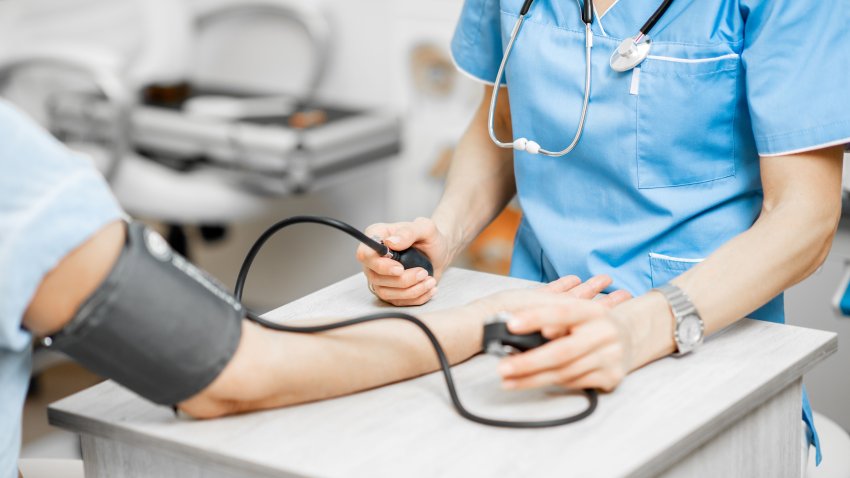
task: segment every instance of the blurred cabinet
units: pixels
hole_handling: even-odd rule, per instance
[[[334,36],[330,67],[318,93],[321,98],[350,105],[378,105],[398,112],[404,127],[402,150],[399,160],[391,166],[386,186],[388,206],[386,221],[411,219],[421,215],[429,215],[440,197],[443,182],[429,174],[443,152],[452,148],[465,129],[481,97],[482,86],[457,73],[451,62],[449,44],[464,0],[431,0],[427,1],[401,0],[320,0],[330,18]],[[309,59],[300,58],[298,32],[288,32],[260,22],[235,43],[252,42],[251,55],[232,54],[238,50],[225,39],[233,37],[225,26],[218,36],[210,34],[204,39],[220,47],[202,49],[216,53],[214,58],[198,58],[199,67],[204,73],[256,87],[267,88],[286,80],[287,63],[279,49],[285,45],[288,54],[300,61]],[[198,7],[236,0],[190,0]],[[245,75],[246,70],[265,67],[265,75]]]

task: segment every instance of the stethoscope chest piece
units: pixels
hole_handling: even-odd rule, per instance
[[[651,45],[651,41],[647,38],[642,41],[636,42],[634,38],[626,38],[611,55],[609,63],[612,69],[618,72],[624,72],[633,69],[644,61],[650,53]]]

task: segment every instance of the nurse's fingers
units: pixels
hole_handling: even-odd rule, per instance
[[[425,218],[418,218],[414,221],[410,222],[398,223],[391,225],[389,235],[384,237],[384,243],[394,250],[400,251],[411,247],[415,244],[420,242],[433,243],[436,239],[438,234],[438,230],[432,220]]]
[[[607,307],[612,308],[624,302],[632,299],[633,297],[631,293],[627,291],[623,290],[617,290],[597,300],[596,302],[602,305]]]
[[[378,240],[391,234],[391,225],[382,223],[379,223],[368,226],[364,231],[365,235],[374,238]],[[366,259],[380,257],[375,251],[363,244],[360,244],[356,253],[356,257],[359,261],[365,263]]]
[[[525,334],[539,331],[546,326],[567,327],[604,315],[608,308],[594,301],[578,299],[566,299],[560,303],[529,308],[516,312],[508,322],[508,329],[515,334]]]
[[[616,344],[610,344],[581,357],[563,367],[521,377],[506,378],[503,382],[503,387],[509,389],[525,389],[557,384],[569,388],[601,388],[607,390],[613,389],[624,377],[625,373],[622,365],[622,351]],[[592,374],[598,374],[593,377],[594,382],[587,382],[588,376]]]
[[[364,266],[369,269],[380,275],[387,276],[400,277],[405,271],[404,267],[397,261],[386,257],[379,257],[376,255],[367,258],[363,261],[361,261]],[[374,255],[374,251],[370,251]]]
[[[400,289],[405,289],[413,286],[423,281],[429,277],[428,272],[424,269],[419,267],[405,270],[400,276],[390,276],[379,274],[371,270],[364,267],[364,272],[368,281],[373,287],[376,286],[390,287]]]
[[[400,276],[404,271],[403,266],[398,262],[387,257],[379,256],[375,251],[362,244],[357,247],[356,258],[364,267],[382,275],[395,276]]]
[[[383,276],[364,268],[364,272],[371,291],[380,299],[395,305],[418,305],[427,301],[431,298],[421,298],[425,293],[433,291],[436,287],[436,280],[428,275],[427,271],[421,268],[407,269],[401,277]],[[405,300],[404,304],[397,303]]]
[[[546,339],[553,340],[566,335],[569,330],[569,328],[565,326],[548,325],[541,328],[540,332]]]
[[[566,388],[575,390],[593,388],[601,390],[605,392],[612,392],[622,382],[626,375],[624,369],[610,368],[603,368],[594,371],[570,381],[560,383],[560,385]]]
[[[431,300],[438,291],[438,287],[434,287],[429,290],[420,296],[412,299],[408,299],[390,300],[386,301],[393,305],[399,307],[416,306],[421,305]]]
[[[600,359],[596,354],[583,357],[568,367],[555,369],[550,369],[542,372],[520,377],[511,378],[507,378],[502,381],[503,388],[517,390],[535,388],[551,385],[559,384],[587,374],[600,368]]]
[[[402,289],[376,285],[373,284],[373,288],[376,294],[382,299],[391,303],[394,301],[411,300],[419,298],[436,287],[436,279],[430,277],[416,284],[411,287]]]
[[[594,351],[610,343],[616,338],[612,335],[593,333],[583,333],[579,330],[574,334],[554,340],[542,346],[524,353],[505,358],[499,363],[498,372],[506,379],[522,377],[564,367],[590,354]]]
[[[357,260],[362,263],[365,267],[383,275],[399,276],[403,273],[404,269],[398,262],[386,257],[381,256],[370,248],[361,243],[357,248],[356,255]],[[391,225],[380,223],[369,226],[365,231],[366,235],[373,237],[384,237],[392,232]]]
[[[436,228],[431,221],[427,220],[417,219],[416,221],[387,224],[375,224],[366,228],[365,234],[374,237],[379,237],[390,249],[399,251],[407,249],[417,242],[432,239],[437,232]]]

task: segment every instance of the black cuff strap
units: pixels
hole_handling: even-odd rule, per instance
[[[171,249],[160,235],[138,223],[129,223],[127,229],[127,241],[115,266],[101,285],[84,303],[63,330],[43,341],[49,347],[63,352],[94,372],[113,380],[155,403],[172,405],[187,399],[201,391],[217,377],[236,351],[241,335],[241,323],[245,313],[241,304],[217,282]]]

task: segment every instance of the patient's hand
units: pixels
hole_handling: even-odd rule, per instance
[[[484,310],[486,314],[494,315],[502,311],[515,312],[527,307],[543,306],[560,304],[564,299],[593,299],[612,283],[612,279],[606,275],[597,275],[584,282],[574,275],[564,277],[538,288],[530,289],[513,289],[497,293],[474,302],[473,305]],[[594,301],[607,308],[610,308],[632,298],[629,292],[622,290],[617,290]]]

